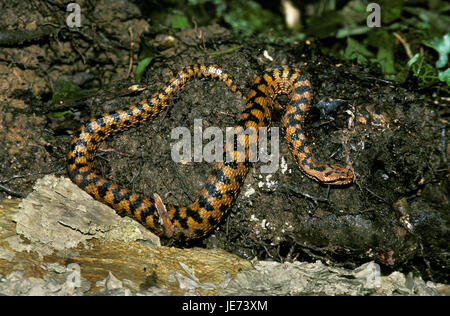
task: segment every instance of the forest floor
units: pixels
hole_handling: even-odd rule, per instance
[[[80,126],[92,116],[126,107],[148,97],[167,82],[183,66],[198,63],[218,64],[229,72],[238,86],[247,93],[253,78],[272,65],[286,64],[299,67],[308,75],[313,87],[313,108],[305,124],[309,144],[316,161],[350,166],[357,177],[351,186],[330,189],[308,178],[298,169],[280,132],[280,158],[278,171],[270,174],[260,173],[261,163],[256,163],[248,175],[229,217],[204,240],[183,244],[163,240],[162,244],[183,247],[220,248],[246,259],[272,259],[276,261],[322,261],[353,269],[368,261],[376,261],[386,273],[396,270],[415,273],[427,280],[448,283],[449,170],[447,157],[450,149],[445,120],[441,119],[436,106],[443,96],[424,97],[414,86],[399,85],[383,79],[376,70],[336,60],[320,53],[320,42],[284,44],[280,45],[257,40],[242,42],[217,25],[143,37],[148,26],[136,7],[115,5],[111,10],[92,6],[88,26],[74,30],[60,24],[64,13],[53,14],[54,21],[43,20],[56,9],[48,4],[31,14],[26,2],[19,9],[2,12],[3,22],[34,35],[23,42],[14,40],[3,48],[0,60],[0,145],[0,200],[29,195],[36,181],[47,174],[66,177],[66,157],[71,139],[76,135]],[[97,168],[107,177],[127,187],[151,196],[156,191],[166,203],[186,205],[195,199],[213,165],[207,162],[176,163],[171,159],[172,129],[186,126],[194,136],[194,120],[201,120],[203,129],[213,126],[223,130],[234,125],[244,105],[242,99],[228,90],[223,83],[209,80],[193,80],[171,102],[169,109],[155,119],[107,140],[101,145],[96,162]],[[139,47],[145,38],[145,44],[158,52],[140,83],[144,91],[131,93],[126,89],[134,83],[133,72],[137,63]],[[69,97],[66,82],[79,86],[78,97]],[[273,127],[280,127],[281,112],[273,115]]]

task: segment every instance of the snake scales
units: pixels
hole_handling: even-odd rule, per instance
[[[227,149],[232,152],[232,161],[216,162],[198,198],[188,206],[164,205],[156,194],[153,198],[144,196],[119,185],[101,175],[94,165],[95,154],[101,142],[110,136],[134,126],[154,117],[167,107],[169,100],[174,93],[182,90],[189,79],[196,78],[214,78],[224,82],[230,90],[240,95],[243,95],[227,73],[217,65],[196,64],[184,67],[161,89],[151,97],[127,108],[93,118],[81,128],[79,135],[72,140],[67,158],[69,175],[73,182],[96,199],[112,207],[120,214],[125,214],[137,220],[158,235],[181,240],[187,240],[202,237],[215,228],[226,214],[235,200],[249,170],[249,149],[247,136],[237,138],[242,145],[240,152],[235,146]],[[287,94],[289,98],[282,120],[282,126],[286,139],[299,167],[308,176],[322,183],[333,185],[343,185],[353,182],[354,174],[351,169],[330,164],[315,164],[308,146],[302,124],[310,107],[312,89],[310,83],[300,69],[287,66],[278,66],[267,70],[260,76],[256,77],[246,98],[246,104],[235,127],[243,129],[256,128],[270,125],[272,106],[276,97],[281,94]]]

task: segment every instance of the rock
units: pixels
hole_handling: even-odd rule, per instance
[[[395,272],[387,276],[381,275],[379,265],[372,261],[353,270],[328,266],[319,261],[313,263],[299,262],[248,261],[220,249],[187,248],[183,249],[159,246],[148,232],[133,220],[120,218],[113,210],[95,201],[67,179],[47,176],[37,182],[34,191],[25,199],[20,202],[0,204],[0,295],[103,295],[107,296],[124,295],[341,295],[440,295],[439,291],[448,292],[448,287],[424,281],[420,278]]]
[[[220,293],[224,295],[341,295],[441,295],[433,283],[425,284],[421,278],[412,277],[412,286],[410,290],[405,286],[406,282],[405,276],[399,272],[394,272],[388,276],[381,276],[379,265],[374,262],[368,262],[353,270],[326,266],[322,262],[308,263],[303,262],[285,263],[259,261],[254,264],[255,270],[244,271],[239,273]]]
[[[11,262],[15,255],[13,252],[6,249],[4,249],[0,248],[0,259],[3,259]]]
[[[96,238],[105,242],[115,240],[127,241],[138,240],[145,240],[159,246],[159,238],[153,234],[140,224],[127,217],[123,218],[119,216],[109,207],[93,199],[85,192],[81,190],[67,178],[57,178],[51,174],[36,181],[33,192],[24,199],[20,205],[21,211],[14,216],[17,226],[17,232],[33,242],[39,242],[57,250],[76,247],[80,243],[85,243],[88,239]]]
[[[108,276],[102,281],[97,282],[96,285],[97,287],[101,286],[105,287],[106,290],[110,291],[116,289],[122,288],[123,286],[123,282],[118,279],[110,272],[109,272]]]
[[[73,271],[68,267],[63,267],[63,269],[50,270],[43,278],[31,277],[25,277],[25,271],[16,271],[9,274],[5,277],[0,279],[0,295],[15,295],[38,296],[69,296],[81,295],[90,289],[90,283],[79,276],[78,282],[71,282],[73,275]]]

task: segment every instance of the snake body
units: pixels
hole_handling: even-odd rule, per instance
[[[79,135],[72,140],[67,158],[69,175],[73,182],[97,200],[112,207],[121,215],[127,215],[135,219],[158,235],[181,240],[195,239],[204,236],[218,225],[223,217],[227,214],[241,187],[249,170],[249,136],[241,135],[237,139],[242,145],[239,150],[236,145],[226,146],[226,150],[230,151],[233,159],[215,163],[198,198],[188,206],[164,205],[157,195],[152,198],[130,190],[102,176],[94,165],[95,154],[101,142],[110,136],[139,124],[157,115],[168,106],[168,101],[174,93],[182,90],[188,81],[193,78],[213,78],[224,82],[229,89],[237,94],[242,95],[241,91],[233,82],[230,76],[220,66],[199,64],[184,67],[161,89],[151,97],[127,108],[93,118],[81,128]],[[351,169],[330,164],[314,164],[302,126],[309,109],[312,91],[310,83],[300,69],[287,66],[278,66],[267,70],[253,81],[250,92],[246,98],[246,104],[235,127],[239,130],[268,126],[271,122],[271,111],[275,98],[281,94],[287,94],[289,98],[282,120],[282,128],[292,153],[299,167],[308,176],[322,183],[333,185],[344,185],[352,182],[354,175]]]

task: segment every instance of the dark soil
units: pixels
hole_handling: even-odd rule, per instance
[[[393,268],[421,273],[424,278],[448,283],[448,254],[449,186],[447,157],[450,147],[446,131],[448,118],[441,112],[441,95],[425,96],[411,84],[403,86],[384,80],[376,70],[335,60],[320,53],[320,42],[279,45],[253,39],[236,40],[228,31],[217,26],[178,31],[168,29],[166,34],[147,34],[146,44],[158,50],[159,54],[146,72],[145,91],[133,94],[125,92],[127,87],[135,83],[132,77],[137,65],[141,34],[148,31],[148,25],[136,7],[125,1],[79,2],[85,11],[84,27],[74,30],[65,27],[66,7],[49,0],[37,8],[33,2],[16,5],[1,4],[0,37],[12,30],[33,32],[46,23],[52,25],[44,35],[40,32],[23,42],[11,40],[2,44],[0,56],[0,145],[0,199],[29,194],[36,179],[47,173],[65,175],[65,156],[70,141],[82,123],[94,115],[122,108],[149,96],[165,84],[174,73],[185,65],[196,63],[216,63],[228,70],[246,93],[253,78],[271,65],[286,64],[298,66],[308,73],[314,89],[313,104],[333,100],[337,110],[323,114],[316,107],[312,110],[305,127],[316,161],[352,166],[356,175],[355,184],[341,188],[329,188],[309,179],[297,168],[286,143],[280,139],[280,150],[283,161],[275,174],[262,174],[258,162],[251,170],[230,215],[207,239],[187,244],[165,243],[182,246],[218,247],[247,258],[270,258],[274,260],[316,260],[353,267],[369,260],[375,260],[388,270]],[[156,119],[106,141],[98,152],[97,167],[108,177],[128,187],[149,195],[156,191],[166,203],[186,204],[196,198],[212,165],[206,162],[180,164],[171,160],[171,129],[181,126],[189,127],[193,136],[194,119],[202,119],[203,127],[218,126],[224,131],[226,127],[233,126],[244,104],[241,98],[228,91],[222,83],[208,80],[197,80],[189,83],[184,91],[171,101],[171,106]],[[97,89],[87,96],[55,105],[51,101],[58,77],[76,83],[84,89]],[[280,113],[275,113],[273,126],[280,126]],[[54,119],[49,113],[67,111],[63,116]],[[130,53],[130,28],[134,47]],[[244,45],[228,53],[223,50]],[[133,68],[129,76],[130,55]]]

